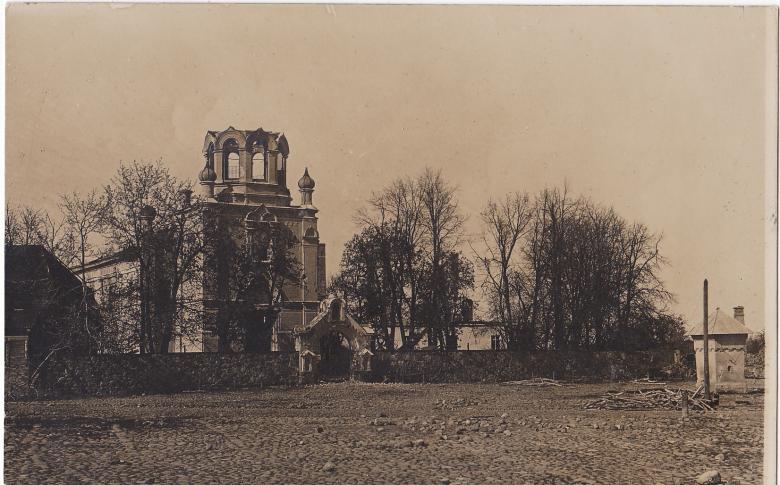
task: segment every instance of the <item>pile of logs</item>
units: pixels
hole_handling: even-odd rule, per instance
[[[688,392],[688,406],[690,410],[712,411],[714,406],[717,405],[717,400],[708,400],[704,398],[702,385],[696,391],[691,394],[686,390],[665,388],[657,389],[628,390],[620,392],[610,392],[598,399],[587,402],[583,407],[586,409],[621,410],[666,409],[681,410],[683,403],[683,394]]]

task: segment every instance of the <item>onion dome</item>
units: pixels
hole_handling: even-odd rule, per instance
[[[314,180],[309,176],[308,170],[306,167],[304,174],[298,182],[298,185],[301,190],[313,190],[315,186]]]
[[[214,182],[217,178],[214,170],[210,167],[208,163],[202,170],[199,175],[199,180],[202,182]]]

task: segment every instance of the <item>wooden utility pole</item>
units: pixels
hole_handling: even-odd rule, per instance
[[[706,400],[710,400],[711,396],[710,393],[709,362],[709,355],[708,316],[708,282],[705,278],[703,286],[703,368],[704,390],[704,396]]]

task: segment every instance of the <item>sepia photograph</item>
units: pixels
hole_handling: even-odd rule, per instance
[[[555,484],[744,485],[777,483],[778,6],[643,6],[87,3],[9,3],[5,5],[4,368],[3,483],[284,484]]]

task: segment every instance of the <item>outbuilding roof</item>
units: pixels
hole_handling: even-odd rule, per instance
[[[716,308],[715,312],[708,317],[708,335],[749,334],[750,330],[742,323],[720,309]],[[702,324],[700,323],[691,329],[688,335],[695,336],[703,336],[703,331]]]

